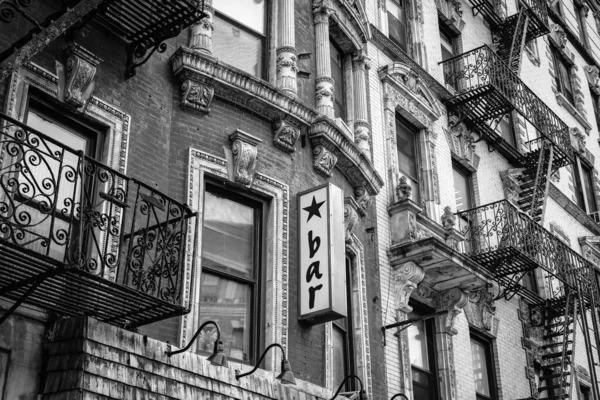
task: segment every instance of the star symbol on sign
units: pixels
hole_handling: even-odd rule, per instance
[[[310,214],[308,216],[307,223],[311,219],[313,215],[317,216],[321,219],[321,215],[319,210],[321,206],[326,202],[324,201],[317,203],[314,195],[313,194],[312,202],[310,206],[304,208],[302,209],[306,211]]]

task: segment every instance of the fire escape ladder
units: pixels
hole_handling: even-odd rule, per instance
[[[600,393],[598,390],[598,375],[597,377],[593,349],[596,349],[596,356],[599,356],[598,351],[598,334],[597,329],[592,329],[588,323],[587,316],[587,311],[586,303],[589,303],[593,326],[597,327],[597,319],[595,316],[596,308],[594,304],[595,298],[592,287],[593,283],[588,281],[582,281],[580,278],[577,283],[577,291],[579,303],[581,332],[583,332],[583,338],[585,343],[585,347],[589,368],[592,393],[594,399],[600,399]],[[592,334],[596,340],[595,347],[592,343]],[[581,285],[585,285],[584,291],[582,291]]]
[[[526,154],[523,159],[525,167],[521,179],[521,191],[518,203],[522,211],[530,215],[537,223],[543,223],[546,203],[549,187],[549,177],[552,170],[554,147],[549,141],[543,140],[540,148]]]
[[[544,339],[546,343],[542,348],[544,352],[542,355],[542,368],[543,374],[540,378],[540,385],[538,389],[539,393],[546,393],[546,398],[552,400],[561,400],[570,398],[570,390],[573,380],[572,361],[572,357],[575,351],[575,344],[576,340],[575,335],[576,331],[575,322],[577,318],[577,304],[570,289],[567,289],[567,293],[563,300],[563,311],[562,315],[554,310],[546,309],[547,314]]]
[[[517,18],[516,25],[513,29],[512,39],[507,64],[512,71],[518,76],[520,75],[520,68],[522,56],[526,42],[527,33],[527,29],[529,22],[529,13],[524,7],[519,13]],[[506,30],[503,34],[507,34]]]

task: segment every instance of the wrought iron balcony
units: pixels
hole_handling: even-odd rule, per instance
[[[506,1],[495,2],[491,0],[470,0],[473,10],[474,15],[482,14],[484,18],[490,25],[494,31],[499,32],[515,26],[518,13],[510,16],[505,16],[501,14],[507,9]],[[519,10],[527,10],[530,17],[530,22],[527,31],[527,36],[526,40],[528,41],[545,34],[549,32],[548,23],[548,10],[546,0],[520,0],[519,5]]]
[[[548,139],[555,147],[553,164],[556,169],[571,162],[573,152],[567,125],[529,88],[510,69],[490,47],[485,45],[442,62],[444,67],[446,83],[456,89],[455,95],[448,100],[448,106],[457,110],[469,120],[473,125],[481,125],[498,118],[514,110],[518,111],[531,125],[537,131],[537,137],[531,140],[525,144],[531,151],[540,148],[541,139]]]
[[[196,232],[195,214],[185,205],[142,183],[108,167],[9,117],[0,114],[0,295],[49,309],[65,315],[89,315],[120,326],[133,327],[188,312],[183,300],[184,262],[193,263],[193,259],[185,256],[185,237]]]
[[[593,265],[566,245],[507,200],[503,200],[457,213],[458,229],[466,238],[462,246],[462,252],[485,268],[506,288],[520,294],[535,304],[542,300],[538,295],[526,289],[520,282],[526,272],[539,267],[546,271],[546,286],[550,289],[553,298],[560,298],[563,294],[566,286],[575,289],[579,286],[586,292],[593,282]]]

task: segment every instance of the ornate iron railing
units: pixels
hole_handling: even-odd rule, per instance
[[[539,267],[548,273],[547,286],[555,296],[561,294],[563,285],[567,285],[573,288],[580,284],[590,284],[593,268],[590,263],[506,199],[493,203],[457,213],[458,229],[465,239],[462,249],[463,253],[491,267],[496,276],[504,275]]]
[[[473,122],[477,123],[501,116],[514,109],[523,115],[541,135],[552,142],[560,152],[570,159],[572,158],[572,150],[568,127],[539,97],[520,80],[490,47],[485,45],[444,61],[445,81],[456,89],[456,94],[449,102],[451,106],[466,105],[461,108]]]
[[[537,17],[547,25],[548,17],[548,8],[546,0],[520,0],[520,2],[526,5],[530,10],[534,12]]]
[[[98,281],[121,285],[170,304],[180,304],[182,296],[185,236],[189,229],[195,229],[192,218],[196,216],[187,206],[144,184],[106,166],[11,118],[0,115],[0,242],[23,250],[29,255],[37,255],[49,265],[55,265],[58,272],[75,270]],[[10,286],[16,288],[34,279],[25,272],[9,277]],[[8,291],[7,287],[0,284],[0,291]]]

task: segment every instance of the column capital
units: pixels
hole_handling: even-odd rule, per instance
[[[335,13],[335,9],[331,4],[330,0],[320,0],[318,1],[313,1],[313,12],[315,23],[321,23],[328,22],[329,16]]]
[[[361,50],[358,51],[352,54],[352,59],[353,67],[357,68],[366,69],[370,69],[370,59],[367,55],[365,51],[361,49]]]

